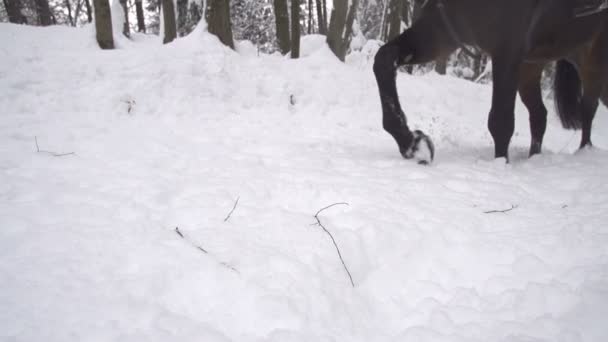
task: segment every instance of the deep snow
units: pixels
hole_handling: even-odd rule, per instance
[[[0,340],[13,341],[474,341],[608,341],[608,184],[605,180],[608,167],[608,118],[603,107],[596,118],[594,141],[598,148],[575,153],[580,134],[562,130],[551,113],[544,155],[526,159],[529,136],[526,110],[517,104],[517,132],[511,147],[512,164],[492,160],[492,142],[485,126],[491,87],[449,77],[399,75],[399,94],[412,126],[429,132],[438,149],[435,164],[426,168],[401,159],[392,138],[382,130],[380,107],[370,64],[373,48],[350,56],[346,65],[337,62],[318,37],[305,37],[302,59],[293,61],[279,56],[258,56],[252,46],[242,43],[238,54],[226,49],[201,29],[164,47],[156,38],[136,36],[134,42],[121,41],[119,51],[98,51],[91,29],[37,28],[0,24]],[[329,237],[315,224],[314,214],[321,208],[336,202],[350,203],[323,211],[319,218],[336,239],[355,282],[352,288]],[[35,137],[41,150],[76,154],[58,157],[36,150]],[[224,221],[238,197],[239,202],[228,221]],[[484,213],[515,207],[506,213]]]

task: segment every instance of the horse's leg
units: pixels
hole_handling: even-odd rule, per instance
[[[541,153],[543,138],[546,129],[547,119],[547,110],[543,102],[541,87],[541,80],[544,64],[523,63],[521,68],[518,88],[521,99],[529,112],[529,117],[531,136],[531,143],[529,156]]]
[[[604,88],[606,79],[608,75],[608,64],[605,59],[608,58],[608,44],[599,41],[599,38],[589,52],[583,59],[580,69],[583,91],[580,107],[582,122],[582,134],[580,146],[581,149],[592,145],[591,138],[592,123],[599,104],[599,98]]]
[[[488,127],[493,138],[495,146],[495,158],[508,158],[508,149],[514,130],[514,113],[515,101],[517,93],[519,72],[522,61],[521,55],[512,52],[502,51],[501,52],[492,54],[493,72],[493,86],[492,105],[489,116],[488,123]]]
[[[396,72],[398,66],[407,64],[409,65],[425,63],[433,60],[443,54],[450,52],[454,49],[449,42],[442,41],[441,37],[436,34],[436,30],[430,21],[421,17],[413,27],[403,32],[400,36],[381,47],[376,55],[373,68],[379,89],[383,115],[383,127],[395,140],[403,157],[407,159],[414,158],[420,147],[420,143],[424,141],[431,152],[431,160],[434,148],[421,131],[411,132],[407,124],[407,119],[400,104],[396,87]]]
[[[582,131],[580,147],[579,148],[581,149],[592,146],[591,137],[592,123],[599,104],[599,94],[601,89],[597,86],[596,82],[592,82],[589,86],[585,86],[584,93],[581,102],[581,108],[580,106],[582,121]]]

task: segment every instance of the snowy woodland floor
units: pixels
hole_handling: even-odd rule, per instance
[[[121,41],[119,51],[99,51],[90,29],[36,28],[1,24],[0,35],[0,341],[219,341],[287,342],[322,341],[426,341],[600,342],[608,339],[608,112],[602,107],[595,122],[594,149],[575,153],[580,134],[563,130],[552,112],[543,156],[526,159],[529,136],[526,110],[517,103],[517,132],[511,147],[512,164],[492,160],[492,142],[486,128],[491,88],[451,77],[399,75],[399,92],[412,126],[430,133],[438,150],[435,164],[427,168],[401,158],[391,137],[382,130],[379,100],[371,69],[372,50],[352,55],[345,66],[337,61],[318,37],[307,37],[303,43],[304,58],[295,61],[277,56],[258,56],[252,46],[241,43],[238,54],[226,49],[201,29],[165,47],[156,38],[136,37],[135,42]],[[355,282],[353,288],[329,237],[315,222],[316,211],[337,201],[350,203],[323,211],[318,217],[335,238]],[[73,155],[57,156],[37,151],[35,138],[41,150]],[[485,213],[515,207],[506,213]]]

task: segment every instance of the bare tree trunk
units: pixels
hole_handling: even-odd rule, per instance
[[[313,19],[312,8],[313,4],[312,0],[308,0],[308,34],[312,34],[313,32],[313,22],[312,24]]]
[[[143,5],[142,0],[135,0],[136,10],[136,15],[137,21],[138,31],[144,33],[146,32],[145,21],[144,16]]]
[[[411,24],[409,25],[413,25],[418,19],[420,15],[421,11],[422,4],[421,0],[411,0],[413,3],[413,7],[411,17]],[[410,74],[414,73],[413,72],[413,65],[409,65],[407,66],[406,67],[406,71]]]
[[[287,4],[287,0],[274,0],[274,8],[276,28],[278,44],[280,50],[283,55],[287,54],[291,49],[291,45],[289,25],[289,17]]]
[[[35,2],[39,25],[43,26],[47,26],[52,25],[52,16],[49,5],[48,0],[36,0]]]
[[[291,58],[295,59],[299,58],[300,50],[300,38],[301,34],[300,29],[300,0],[291,0]]]
[[[380,31],[378,39],[385,42],[388,34],[388,28],[387,21],[389,13],[389,9],[390,7],[387,2],[391,0],[383,0],[384,8],[382,18],[381,17]]]
[[[352,29],[358,4],[358,0],[350,0],[351,4],[350,9],[348,6],[349,0],[334,0],[329,29],[328,31],[327,42],[330,48],[341,61],[345,61],[346,54],[348,50],[351,41]]]
[[[109,2],[108,0],[93,0],[94,12],[95,19],[96,35],[99,46],[103,49],[114,49],[114,45],[113,38],[112,29],[111,12]]]
[[[397,37],[401,32],[401,21],[402,8],[403,4],[402,0],[390,0],[389,6],[388,25],[388,29],[387,42]]]
[[[478,50],[478,57],[474,59],[474,64],[473,68],[474,70],[474,74],[472,80],[477,80],[485,70],[487,62],[487,55],[483,54],[482,52]]]
[[[317,19],[318,25],[318,32],[323,35],[327,35],[327,30],[326,21],[324,17],[323,7],[323,4],[321,0],[316,0]]]
[[[358,6],[358,0],[351,0],[351,5],[348,11],[346,23],[346,26],[344,30],[343,40],[344,44],[344,55],[347,51],[349,49],[352,38],[353,30],[353,26],[356,18],[356,14]]]
[[[412,24],[417,21],[420,15],[422,7],[423,1],[424,0],[412,0],[414,1],[412,13]]]
[[[90,2],[90,0],[85,0],[86,9],[87,13],[87,19],[88,23],[91,23],[93,19],[92,14],[92,10]]]
[[[4,0],[4,4],[7,14],[9,18],[9,22],[19,24],[26,24],[27,20],[21,11],[22,9],[22,0]]]
[[[327,42],[330,48],[334,53],[340,60],[344,61],[345,56],[341,54],[343,42],[342,41],[342,36],[346,22],[348,0],[334,0],[331,15],[327,38]]]
[[[130,33],[129,16],[129,12],[127,4],[127,0],[120,0],[120,3],[123,9],[124,17],[123,29],[123,33],[126,37],[130,37]]]
[[[71,26],[75,26],[75,23],[72,15],[72,11],[71,4],[70,0],[65,0],[64,2],[66,7],[68,11],[68,19]]]
[[[323,16],[322,14],[323,22],[323,26],[325,30],[325,34],[327,34],[328,26],[328,20],[327,9],[327,5],[326,0],[322,0],[322,8]]]
[[[187,24],[188,10],[188,0],[177,0],[177,30],[179,37],[183,36],[187,34],[187,30],[186,26]]]
[[[74,14],[74,18],[75,24],[76,26],[78,23],[78,21],[80,14],[82,8],[83,2],[82,0],[77,0],[76,7]]]
[[[410,16],[411,12],[410,5],[411,7],[410,0],[403,0],[403,2],[401,6],[401,14],[402,20],[405,24],[407,28],[411,26],[411,18]]]
[[[230,18],[230,7],[229,0],[207,0],[209,3],[209,8],[207,14],[208,28],[209,32],[217,36],[224,45],[228,46],[232,49],[234,49],[234,43],[232,33]]]
[[[164,33],[163,44],[167,44],[175,39],[177,35],[176,29],[175,10],[173,0],[162,0],[162,7],[163,19]]]

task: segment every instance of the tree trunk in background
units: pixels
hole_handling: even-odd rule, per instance
[[[390,7],[387,2],[392,0],[384,0],[383,3],[385,5],[381,19],[380,30],[378,40],[384,41],[386,42],[388,34],[388,28],[387,21]]]
[[[419,17],[421,12],[423,1],[421,0],[413,0],[414,4],[413,3],[412,18],[412,25]]]
[[[71,5],[70,0],[65,0],[64,3],[68,11],[68,19],[71,26],[75,26],[75,24],[72,13]]]
[[[146,33],[145,21],[144,17],[143,4],[142,0],[135,0],[136,9],[136,13],[138,32]]]
[[[403,4],[402,0],[390,0],[389,7],[389,12],[387,20],[388,28],[388,33],[386,41],[390,41],[398,36],[401,32],[402,12],[402,8]]]
[[[209,5],[207,13],[208,31],[218,37],[223,44],[234,50],[234,43],[232,33],[230,18],[230,9],[229,0],[207,0]]]
[[[313,32],[313,12],[312,8],[313,4],[312,0],[308,0],[308,34],[312,34]]]
[[[401,17],[403,22],[404,22],[406,27],[410,27],[411,26],[410,9],[410,0],[403,0],[403,2],[401,6]]]
[[[87,19],[88,23],[91,23],[93,20],[92,14],[92,10],[90,2],[90,0],[85,0],[86,9],[87,13]]]
[[[121,0],[119,1],[123,9],[124,17],[123,29],[123,33],[126,37],[130,37],[130,33],[129,16],[129,10],[127,4],[127,0]]]
[[[47,26],[52,25],[52,15],[49,6],[48,0],[36,0],[35,2],[36,6],[36,10],[38,15],[38,19],[39,25],[43,26]]]
[[[448,62],[449,58],[449,54],[445,56],[440,56],[437,60],[436,58],[435,70],[438,74],[442,75],[446,75]],[[422,0],[416,0],[416,4],[417,6],[416,11],[416,15],[415,20],[417,20],[420,15],[420,14],[422,7],[422,3],[425,3],[423,2],[421,3]]]
[[[322,17],[323,21],[322,24],[324,28],[325,34],[327,34],[328,28],[328,24],[327,5],[326,0],[321,0],[322,4],[321,3],[322,11]]]
[[[78,23],[78,19],[82,8],[83,2],[82,0],[77,0],[76,5],[76,7],[74,13],[74,25],[75,27]]]
[[[26,17],[21,13],[22,5],[21,0],[4,0],[4,4],[7,14],[9,18],[9,22],[19,24],[26,24],[27,22]]]
[[[317,19],[318,25],[318,30],[319,34],[326,35],[327,33],[326,21],[324,17],[323,7],[323,4],[321,0],[316,0]]]
[[[291,45],[289,23],[289,17],[288,13],[287,0],[274,0],[274,8],[276,28],[278,44],[280,50],[283,55],[287,54],[291,50]]]
[[[346,26],[344,30],[343,40],[344,44],[343,43],[344,49],[344,56],[348,51],[352,39],[353,31],[353,27],[356,17],[357,9],[359,4],[359,0],[351,0],[351,5],[348,11],[346,22]]]
[[[301,34],[300,29],[300,0],[291,0],[291,58],[295,59],[299,58],[300,50],[300,38]]]
[[[481,51],[477,50],[478,56],[478,58],[476,58],[475,57],[473,66],[474,74],[472,80],[477,80],[485,70],[487,62],[487,55],[483,54]]]
[[[342,40],[344,29],[346,23],[347,9],[348,0],[334,0],[333,4],[333,8],[331,14],[329,26],[327,37],[327,42],[330,48],[334,53],[340,60],[344,61],[345,56],[341,54],[343,44]]]
[[[114,45],[112,31],[112,26],[110,5],[108,0],[93,0],[94,12],[95,19],[96,37],[100,48],[105,49],[114,49]]]
[[[187,29],[186,29],[188,14],[188,0],[177,0],[177,31],[180,37],[181,37],[187,34]]]
[[[411,22],[410,26],[414,24],[417,20],[420,15],[422,3],[421,0],[410,0],[413,1],[413,6],[411,18]],[[409,64],[406,68],[406,72],[407,72],[412,75],[413,71],[413,66]]]
[[[358,0],[333,0],[333,6],[327,38],[327,42],[330,48],[341,61],[345,61],[345,57],[351,41],[352,29],[358,4]],[[348,2],[352,2],[350,8],[348,6]]]
[[[161,6],[162,6],[163,19],[164,33],[163,44],[167,44],[175,39],[177,35],[176,28],[175,11],[174,4],[173,0],[162,0]]]

